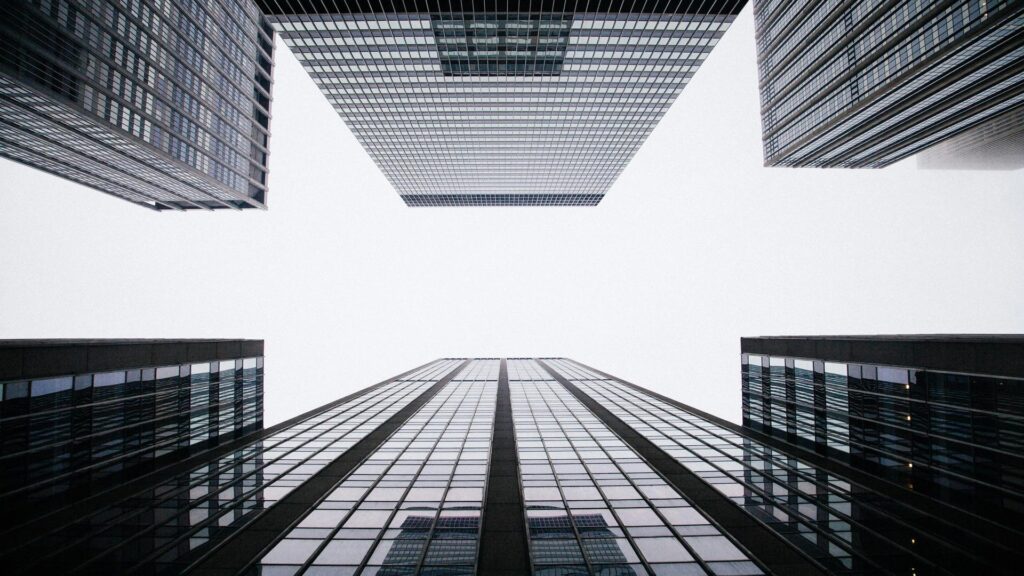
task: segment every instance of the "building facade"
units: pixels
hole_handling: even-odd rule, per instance
[[[926,169],[991,170],[1015,170],[1024,168],[1024,105],[999,115],[940,143],[917,155],[918,167]]]
[[[999,336],[909,337],[753,338],[743,339],[743,425],[911,489],[916,493],[1004,524],[1017,525],[1024,514],[1024,365],[1024,338]]]
[[[16,527],[5,526],[1,559],[16,572],[242,574],[483,575],[681,575],[960,574],[979,569],[992,574],[1012,574],[1021,561],[1019,524],[990,526],[989,520],[941,507],[932,500],[764,433],[732,424],[574,361],[559,358],[439,359],[278,425],[185,459],[110,494],[99,494]]]
[[[581,3],[534,0],[519,2],[451,2],[444,0],[313,2],[302,0],[258,0],[259,7],[408,206],[593,206],[601,199],[734,19],[746,0],[620,2],[596,0]]]
[[[219,340],[163,341],[93,340],[0,341],[0,504],[6,520],[16,523],[50,506],[65,505],[104,486],[124,482],[182,457],[263,428],[262,341]]]
[[[273,49],[273,30],[251,0],[174,1],[134,0],[10,0],[0,4],[0,39],[5,47],[0,56],[0,155],[141,205],[158,210],[265,208]]]
[[[761,0],[754,3],[760,82],[765,165],[772,166],[811,167],[883,167],[926,149],[1024,104],[1024,6],[1020,2],[980,0],[937,1],[847,1]]]

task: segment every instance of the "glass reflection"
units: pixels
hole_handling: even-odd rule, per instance
[[[744,354],[744,424],[753,429],[808,448],[937,499],[1012,526],[1024,504],[1024,381],[1018,379],[898,367],[787,359],[787,385],[796,389],[791,402],[776,406],[763,386],[766,356]],[[767,418],[764,405],[773,404],[772,416]]]
[[[473,360],[396,431],[357,468],[348,475],[261,559],[253,571],[263,575],[332,573],[385,575],[424,574],[473,574],[480,538],[481,514],[497,396],[498,360]]]
[[[154,367],[3,383],[0,387],[0,499],[8,520],[16,523],[38,516],[40,506],[52,509],[150,471],[163,464],[262,428],[263,358],[245,358],[194,364]]]
[[[209,544],[224,539],[299,486],[457,366],[459,362],[442,360],[341,404],[328,409],[250,443],[219,458],[142,489],[56,529],[33,538],[28,545],[18,550],[19,565],[28,570],[74,570],[99,573],[177,573],[202,554]],[[236,406],[230,418],[238,417]],[[198,380],[209,379],[205,373]]]
[[[976,531],[983,521],[974,526],[957,525],[944,515],[929,515],[901,500],[888,497],[812,465],[781,450],[752,439],[570,361],[558,360],[550,362],[560,373],[686,467],[782,535],[807,554],[837,573],[862,574],[967,574],[981,566],[1001,575],[1007,556],[1014,553],[1004,544],[1016,538],[1003,527],[987,529],[989,534],[1003,532],[1002,542]],[[771,363],[767,357],[749,358],[745,385],[751,396],[772,377],[769,367],[781,366],[782,383],[786,381],[787,362]],[[864,376],[851,369],[844,377],[844,368],[815,362],[811,367],[822,375],[813,377],[817,383],[829,382],[837,389],[852,388],[851,381]],[[884,386],[904,386],[898,376],[888,372]],[[794,385],[797,365],[793,361]]]
[[[728,539],[626,444],[533,360],[508,360],[509,381],[531,556],[536,574],[762,574],[761,570],[736,547],[726,566],[721,549],[699,538],[716,537],[729,544]]]

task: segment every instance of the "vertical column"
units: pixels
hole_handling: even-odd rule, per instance
[[[813,360],[814,378],[814,394],[813,398],[814,408],[814,449],[818,454],[826,455],[828,445],[827,426],[826,384],[824,362],[820,360]]]
[[[207,576],[230,576],[241,573],[265,552],[269,546],[280,539],[283,532],[290,528],[345,477],[386,441],[390,435],[411,417],[453,379],[470,361],[466,360],[454,368],[450,372],[329,464],[317,472],[263,513],[259,515],[232,537],[201,553],[200,557],[192,561],[183,572]]]
[[[797,409],[796,386],[795,359],[791,358],[785,358],[785,404],[786,408],[785,423],[785,436],[789,442],[797,443]]]
[[[715,489],[621,419],[542,360],[537,360],[538,364],[629,446],[635,451],[671,485],[690,500],[722,530],[728,533],[748,551],[751,558],[755,558],[773,574],[785,574],[791,576],[821,576],[825,573],[817,564],[805,557],[777,534],[756,520],[727,497]]]
[[[492,437],[486,499],[484,510],[478,571],[479,576],[517,576],[531,573],[527,544],[522,495],[520,491],[517,455],[506,360],[501,359],[494,428]]]

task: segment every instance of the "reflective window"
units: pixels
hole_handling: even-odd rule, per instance
[[[24,557],[37,557],[42,561],[55,552],[49,543],[82,539],[81,565],[95,572],[121,573],[145,560],[155,570],[180,571],[182,557],[216,539],[224,538],[271,506],[337,458],[461,363],[454,360],[440,360],[338,405],[319,412],[259,440],[252,441],[223,456],[176,475],[119,502],[115,509],[102,509],[86,515],[48,535],[41,534],[28,546]],[[208,386],[215,374],[243,379],[262,369],[262,359],[245,360],[228,370],[166,377],[187,379],[191,386]],[[329,507],[300,529],[313,531],[333,528],[344,515]],[[282,546],[278,558],[301,556],[304,544]],[[159,391],[161,382],[152,380],[159,371],[149,371],[151,380]],[[366,510],[372,514],[380,511],[369,504]],[[110,514],[116,514],[117,522],[110,522]]]
[[[775,2],[755,4],[761,89],[764,150],[767,164],[793,166],[882,167],[926,149],[976,125],[1018,108],[1024,98],[1009,89],[1024,82],[1016,70],[1023,57],[1019,51],[992,57],[990,52],[1017,33],[1021,19],[1014,3],[971,0],[886,3],[874,0],[853,3],[825,0],[809,8],[804,3],[781,3],[788,7],[769,17]]]
[[[1024,506],[1024,410],[1020,409],[1024,381],[1019,379],[944,372],[903,367],[843,363],[801,359],[785,359],[794,365],[792,402],[773,408],[773,417],[765,420],[762,406],[775,404],[762,387],[764,356],[748,354],[742,367],[744,375],[744,424],[812,450],[826,447],[831,457],[904,485],[913,485],[915,490],[1012,524],[1011,511]]]
[[[725,536],[628,446],[533,360],[508,360],[509,382],[531,556],[536,574],[603,574],[632,575],[663,574],[762,574],[755,564],[746,559],[729,567],[715,563],[720,555],[706,545],[707,559],[685,541],[691,535]]]
[[[263,413],[262,358],[249,358],[249,369],[212,375],[194,365],[175,365],[63,376],[0,384],[7,400],[0,407],[0,497],[12,522],[20,510],[33,517],[38,511],[30,507],[44,502],[49,508],[67,504],[78,497],[71,492],[100,484],[123,481],[197,444],[212,445],[261,428]]]
[[[258,562],[263,574],[319,573],[319,567],[330,567],[331,573],[394,575],[419,573],[472,574],[475,568],[486,477],[497,394],[498,360],[473,360],[395,432],[356,469],[345,478]],[[277,553],[279,549],[297,553]]]
[[[1000,545],[941,516],[924,515],[901,499],[890,498],[859,485],[843,477],[815,467],[798,458],[615,380],[567,360],[552,360],[548,363],[568,380],[705,481],[834,572],[901,574],[909,571],[947,573],[951,565],[953,573],[999,558]],[[862,385],[855,383],[866,374],[874,381],[878,372],[840,365],[812,363],[816,387],[844,389]],[[726,563],[735,552],[720,540],[686,539],[692,551]],[[746,355],[745,371],[755,372],[773,364],[769,358]],[[935,564],[936,558],[942,558],[946,565]],[[785,358],[776,365],[787,366]],[[755,388],[750,386],[747,393],[754,394]]]

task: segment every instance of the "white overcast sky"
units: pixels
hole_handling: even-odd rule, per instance
[[[740,417],[739,338],[748,335],[1024,332],[1024,172],[918,171],[914,159],[877,171],[763,169],[752,19],[749,4],[598,208],[407,208],[287,50],[279,43],[275,75],[268,212],[156,213],[12,162],[0,161],[0,338],[134,337],[147,338],[245,337],[266,340],[266,424],[272,424],[441,356],[565,355],[735,421]]]

